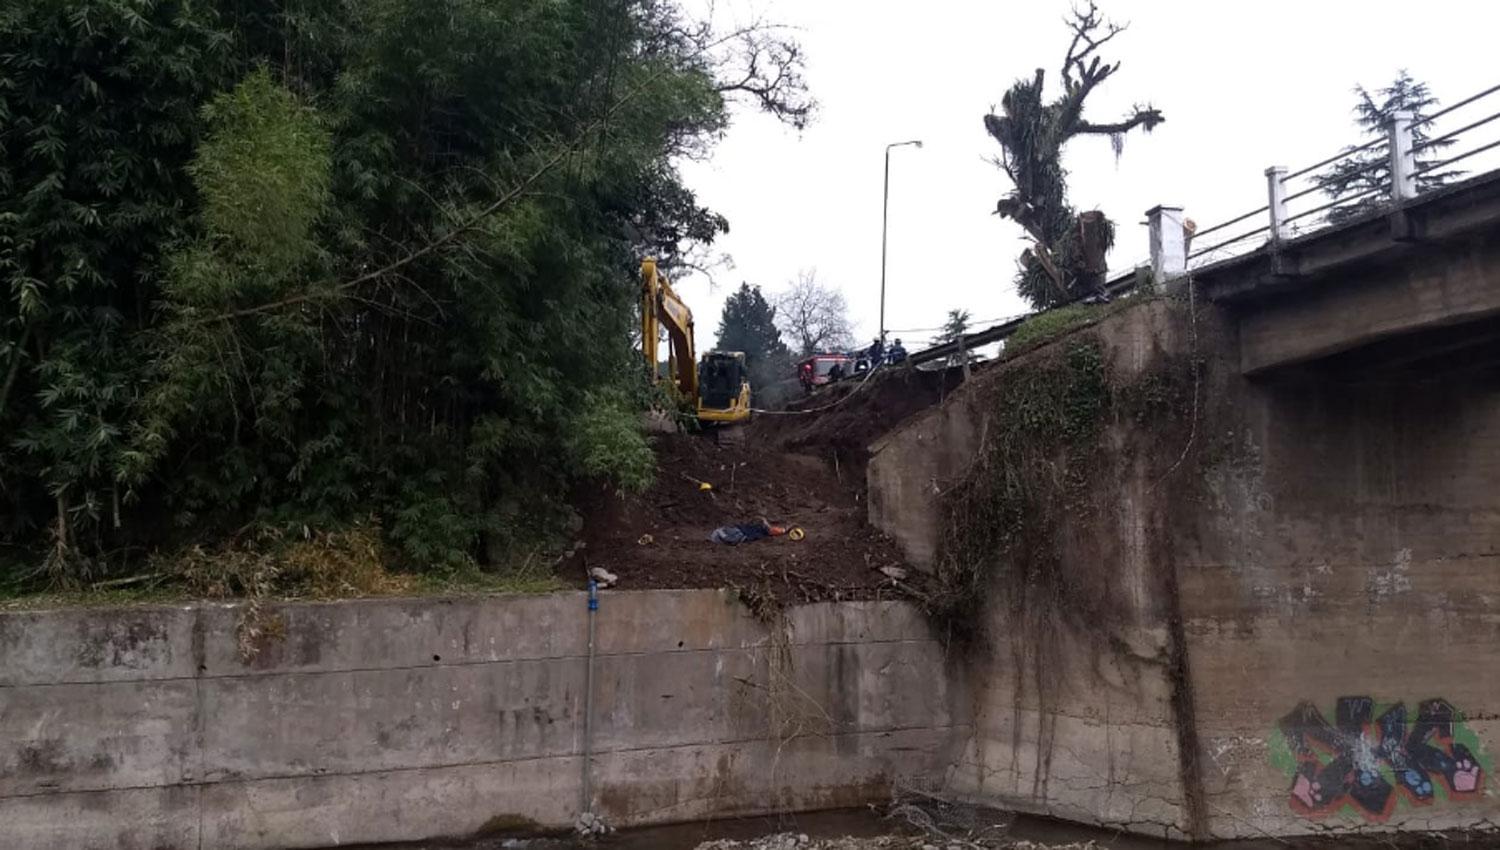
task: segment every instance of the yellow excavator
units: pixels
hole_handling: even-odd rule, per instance
[[[690,309],[676,294],[652,257],[642,262],[641,277],[642,346],[652,381],[659,383],[658,352],[661,330],[665,330],[670,343],[668,354],[667,374],[680,397],[691,402],[701,424],[726,426],[742,424],[751,418],[751,388],[748,378],[745,354],[741,352],[710,351],[695,361],[693,319]]]

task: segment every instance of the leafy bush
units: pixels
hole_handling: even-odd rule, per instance
[[[628,403],[624,395],[617,392],[592,392],[585,396],[584,408],[572,423],[572,431],[567,439],[568,453],[574,460],[574,470],[579,476],[611,479],[622,491],[639,493],[648,488],[654,480],[655,466],[654,454],[642,431],[639,408]]]
[[[226,0],[98,0],[91,3],[9,3],[0,12],[0,500],[0,562],[48,563],[54,582],[75,583],[130,569],[144,551],[202,544],[209,553],[245,526],[336,530],[373,518],[385,531],[386,555],[419,568],[449,570],[499,558],[556,524],[572,477],[607,473],[628,490],[649,481],[650,458],[634,425],[638,363],[631,349],[636,267],[643,253],[671,260],[727,227],[678,180],[673,158],[703,151],[728,125],[727,97],[748,91],[761,107],[798,125],[807,115],[795,58],[755,29],[728,40],[684,18],[669,0],[634,0],[601,6],[588,0],[307,0],[291,8]]]

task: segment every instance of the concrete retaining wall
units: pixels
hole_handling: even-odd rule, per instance
[[[1500,383],[1492,369],[1461,362],[1420,370],[1362,368],[1355,351],[1327,364],[1245,378],[1235,319],[1200,301],[1195,323],[1190,305],[1154,302],[1116,314],[1088,331],[1105,346],[1115,382],[1127,383],[1164,352],[1203,363],[1193,425],[1121,417],[1107,427],[1098,498],[1054,539],[1056,561],[1071,581],[1103,595],[1125,592],[1131,614],[1102,640],[1079,629],[1040,633],[993,603],[986,618],[990,644],[967,661],[976,722],[960,748],[950,789],[1010,806],[1147,833],[1232,838],[1404,830],[1495,829],[1500,807],[1492,776],[1500,746],[1500,679],[1487,673],[1500,651]],[[969,470],[987,413],[967,387],[877,444],[869,473],[871,518],[926,564],[942,534],[936,496]],[[1028,354],[973,379],[976,387],[1000,370],[1028,368]]]
[[[1164,523],[1149,466],[1137,461],[1145,452],[1141,435],[1118,423],[1101,437],[1111,445],[1109,479],[1081,521],[1069,523],[1060,536],[1068,550],[1061,563],[1097,594],[1118,600],[1117,620],[1109,629],[1081,627],[1055,615],[1044,601],[986,606],[984,643],[971,649],[964,662],[974,700],[972,733],[960,743],[948,791],[1016,809],[1161,836],[1185,837],[1190,828],[1184,800],[1178,712],[1170,670],[1173,647],[1162,554],[1153,530]],[[893,535],[917,565],[930,569],[943,531],[937,494],[955,485],[971,468],[991,405],[1006,402],[988,389],[1000,372],[990,370],[874,445],[869,469],[871,521]],[[1109,318],[1096,329],[1109,373],[1126,384],[1158,368],[1163,349],[1171,350],[1180,327],[1164,302]],[[991,369],[1025,368],[1040,352]],[[1104,565],[1092,572],[1081,565]]]
[[[586,628],[581,594],[451,600],[375,600],[281,606],[284,633],[247,664],[235,648],[236,607],[221,604],[0,614],[0,846],[44,850],[310,847],[463,835],[520,825],[570,827],[580,809]],[[947,678],[944,656],[914,609],[891,602],[823,604],[792,609],[778,638],[725,593],[708,591],[605,593],[598,619],[593,790],[597,811],[617,826],[677,821],[720,815],[854,805],[887,798],[892,781],[930,784],[942,776],[965,700]]]

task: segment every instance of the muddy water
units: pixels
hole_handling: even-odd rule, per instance
[[[442,842],[422,842],[394,846],[406,850],[691,850],[701,843],[719,839],[751,839],[770,834],[786,832],[804,833],[813,838],[864,837],[910,833],[902,830],[900,825],[869,810],[841,811],[718,820],[623,831],[599,840],[581,840],[570,837],[552,838],[497,838]],[[1038,818],[1017,817],[1004,834],[1011,839],[1060,844],[1093,840],[1101,850],[1183,850],[1187,845],[1123,834]],[[996,813],[997,820],[1002,823],[1007,815]],[[392,845],[380,845],[381,850],[394,850]]]

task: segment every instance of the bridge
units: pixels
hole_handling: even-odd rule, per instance
[[[1397,121],[1387,141],[1394,179],[1384,202],[1344,222],[1309,226],[1330,204],[1288,215],[1287,202],[1314,197],[1286,182],[1313,172],[1269,169],[1267,205],[1186,239],[1179,208],[1152,209],[1152,278],[1166,297],[1129,299],[1081,329],[986,366],[945,400],[874,444],[868,470],[870,519],[899,542],[912,562],[937,572],[959,569],[951,500],[985,494],[981,476],[1000,474],[1006,497],[1023,499],[1019,531],[992,535],[984,581],[970,585],[988,641],[967,670],[976,717],[955,759],[954,787],[1008,806],[1155,835],[1214,839],[1395,830],[1491,829],[1500,819],[1500,799],[1480,792],[1500,737],[1500,680],[1474,673],[1500,664],[1500,598],[1494,580],[1500,561],[1500,171],[1417,193],[1409,122]],[[1079,448],[1009,426],[1008,410],[1053,411],[1037,394],[1069,381],[1070,351],[1096,351],[1106,387],[1095,428]],[[913,356],[931,361],[1007,337],[1022,323],[1017,319]],[[1036,444],[997,455],[996,439]],[[1111,282],[1122,295],[1137,275]],[[1470,120],[1465,130],[1490,124],[1493,115]]]

